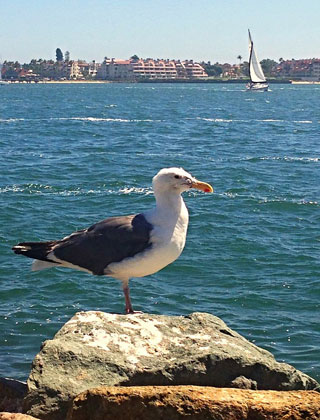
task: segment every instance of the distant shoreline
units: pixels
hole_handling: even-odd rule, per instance
[[[198,84],[208,83],[219,84],[244,84],[249,83],[247,79],[240,80],[238,79],[221,80],[219,79],[147,79],[143,80],[144,79],[140,80],[45,80],[33,81],[35,80],[27,81],[6,81],[10,84],[78,84],[98,84],[127,83],[150,84],[148,83],[162,84],[166,83],[175,84],[185,83]],[[280,80],[268,80],[268,84],[283,84],[306,85],[320,85],[320,81],[310,81],[282,79]]]
[[[48,81],[44,81],[32,82],[30,83],[45,84],[75,84],[90,83],[97,84],[112,83],[112,81],[102,80],[50,80]]]
[[[19,81],[7,81],[11,84],[96,84],[125,83],[136,83],[140,84],[142,83],[146,84],[151,83],[161,84],[165,83],[176,84],[184,83],[199,84],[207,83],[222,84],[244,84],[249,83],[247,79],[242,80],[236,79],[223,80],[215,79],[150,79],[146,79],[144,80],[59,80]],[[268,83],[271,84],[319,84],[320,82],[297,81],[285,80],[269,80]]]
[[[291,84],[298,84],[307,85],[305,84],[310,85],[319,85],[320,83],[320,81],[291,81]]]

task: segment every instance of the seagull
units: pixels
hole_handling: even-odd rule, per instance
[[[177,259],[182,252],[185,245],[189,218],[188,211],[181,194],[193,188],[208,193],[214,192],[210,184],[198,180],[181,168],[163,168],[155,175],[152,182],[156,206],[142,213],[109,218],[101,221],[85,229],[77,231],[62,239],[43,242],[23,242],[16,245],[11,249],[16,253],[34,259],[31,270],[36,271],[57,266],[71,268],[88,272],[94,275],[102,275],[112,277],[121,281],[125,300],[125,314],[134,314],[129,291],[129,279],[137,277],[143,277],[156,273]]]

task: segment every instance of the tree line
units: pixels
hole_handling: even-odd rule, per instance
[[[64,54],[59,47],[55,52],[55,60],[33,59],[28,63],[21,64],[17,61],[4,61],[2,68],[2,78],[9,80],[16,80],[30,77],[36,77],[39,79],[47,78],[52,79],[60,79],[66,76],[66,67],[74,63],[70,59],[70,54],[68,50]],[[266,58],[260,62],[266,78],[270,78],[311,75],[312,69],[312,65],[314,61],[320,61],[319,59],[289,60],[285,60],[281,57],[278,62],[272,59]],[[249,64],[246,60],[242,62],[242,56],[238,55],[239,64],[220,63],[202,62],[200,63],[209,77],[220,78],[222,76],[226,78],[245,78],[249,77]],[[84,66],[82,66],[82,74],[84,78],[93,78],[88,73]],[[138,59],[138,55],[133,55],[130,59]],[[84,59],[77,62],[85,63]]]
[[[235,76],[241,77],[249,77],[249,64],[247,61],[241,62],[242,58],[240,55],[237,57],[240,61],[240,65],[232,65],[228,63],[222,64],[217,62],[214,64],[203,62],[200,63],[204,68],[208,76],[215,77],[219,77],[229,69],[232,68]],[[270,59],[263,59],[260,63],[266,77],[272,77],[276,75],[276,70],[279,64],[279,63],[274,60]]]

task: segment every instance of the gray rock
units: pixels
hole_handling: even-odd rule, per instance
[[[0,412],[9,412],[16,413],[21,412],[23,400],[27,392],[27,387],[26,383],[16,380],[9,378],[4,378],[0,377]]]
[[[64,418],[72,398],[84,390],[101,386],[120,385],[127,386],[140,385],[199,385],[219,387],[247,387],[263,390],[307,390],[316,389],[319,385],[316,381],[287,364],[277,362],[271,353],[256,346],[226,326],[224,322],[215,316],[204,313],[194,313],[186,317],[144,314],[134,315],[118,315],[94,311],[78,313],[62,327],[52,340],[45,341],[40,352],[35,358],[28,381],[28,393],[24,401],[24,412],[42,419],[59,420]]]
[[[241,375],[230,382],[230,385],[232,388],[247,389],[257,390],[257,382],[251,379],[246,378],[246,377]]]

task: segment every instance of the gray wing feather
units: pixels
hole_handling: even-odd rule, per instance
[[[148,222],[142,214],[119,217],[113,217],[94,224],[90,228],[76,232],[60,241],[53,247],[53,252],[56,257],[62,260],[86,269],[97,275],[103,275],[105,269],[110,263],[122,261],[125,258],[131,257],[151,246],[150,239],[150,233],[152,229],[152,225]]]

